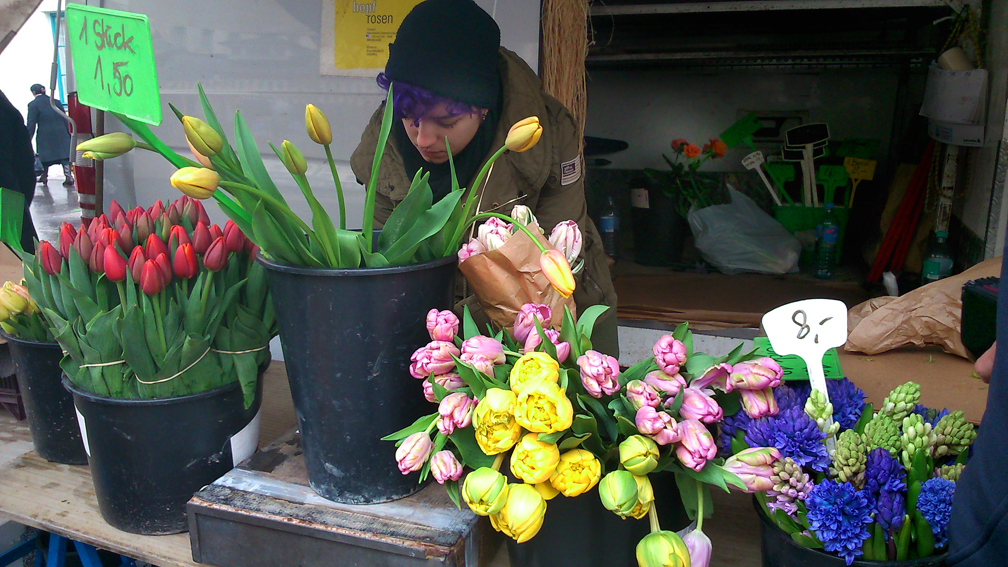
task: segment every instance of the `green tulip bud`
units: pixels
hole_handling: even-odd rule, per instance
[[[197,118],[190,116],[183,116],[182,121],[184,131],[186,138],[196,152],[208,158],[218,154],[223,148],[223,139],[216,131],[205,122]]]
[[[295,176],[304,175],[307,170],[307,163],[302,153],[288,140],[284,140],[281,146],[281,153],[284,166]]]
[[[132,150],[136,145],[136,141],[128,134],[120,132],[116,132],[92,138],[77,145],[76,150],[84,152],[83,157],[89,159],[100,161],[120,156]]]
[[[620,461],[625,469],[635,475],[645,475],[653,471],[657,465],[659,454],[656,442],[650,438],[639,435],[632,435],[622,442],[619,446]]]
[[[638,502],[638,487],[633,474],[624,470],[609,472],[599,483],[599,494],[604,507],[623,518],[630,516]]]
[[[674,532],[661,530],[649,534],[639,541],[636,548],[636,556],[639,567],[690,567],[691,561],[688,548],[681,538]]]
[[[504,506],[507,500],[508,486],[506,479],[500,472],[488,467],[482,467],[469,473],[465,478],[460,492],[463,499],[473,512],[479,515],[486,516],[498,513]]]

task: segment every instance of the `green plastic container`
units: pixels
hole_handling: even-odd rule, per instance
[[[803,268],[811,266],[814,260],[815,252],[816,228],[826,214],[825,207],[807,207],[799,205],[783,205],[774,207],[774,218],[798,239],[802,246],[802,250],[799,259],[799,266]],[[836,205],[833,209],[835,218],[839,225],[839,236],[837,244],[837,259],[842,258],[845,229],[849,214],[849,208]]]

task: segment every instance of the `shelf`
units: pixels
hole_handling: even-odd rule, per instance
[[[597,4],[590,7],[590,16],[611,16],[735,12],[821,10],[934,7],[951,6],[957,10],[962,3],[945,0],[727,0],[719,1],[715,0],[706,2],[691,2],[657,3]]]

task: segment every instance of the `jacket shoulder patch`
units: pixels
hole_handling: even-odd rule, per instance
[[[582,170],[582,162],[580,154],[571,160],[564,162],[562,162],[560,166],[561,176],[560,182],[562,186],[567,186],[577,181],[581,178]]]

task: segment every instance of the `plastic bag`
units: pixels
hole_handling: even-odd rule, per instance
[[[781,274],[796,271],[802,244],[779,223],[766,213],[749,198],[728,186],[732,203],[705,207],[701,209],[691,208],[687,217],[697,248],[705,260],[724,273],[753,272],[771,274]]]

